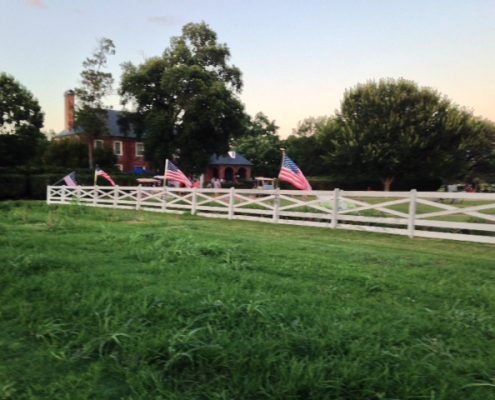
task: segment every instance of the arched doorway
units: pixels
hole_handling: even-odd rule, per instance
[[[230,167],[229,167],[225,169],[224,174],[224,179],[227,181],[233,181],[234,174],[233,173],[233,169]]]
[[[237,174],[238,175],[240,180],[242,180],[246,179],[246,169],[242,167],[238,169]]]

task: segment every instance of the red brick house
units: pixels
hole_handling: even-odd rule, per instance
[[[117,162],[116,166],[123,172],[131,172],[137,169],[150,169],[150,165],[144,158],[144,143],[132,129],[129,133],[125,134],[121,130],[118,122],[120,115],[119,111],[111,110],[107,110],[107,119],[106,121],[109,134],[101,138],[92,140],[93,148],[108,147],[112,148],[114,153],[117,157]],[[205,173],[205,183],[210,182],[213,177],[230,182],[239,180],[252,179],[252,163],[238,153],[230,152],[228,155],[222,156],[213,155],[210,160],[210,164]],[[56,136],[57,141],[66,138],[77,137],[78,133],[74,130],[75,104],[75,95],[73,91],[68,91],[64,94],[65,98],[65,130]]]
[[[144,144],[132,130],[126,134],[122,132],[118,123],[120,112],[113,110],[107,110],[107,118],[106,122],[109,134],[101,138],[92,140],[93,148],[110,147],[117,157],[116,167],[125,172],[131,172],[138,168],[149,168],[149,164],[144,159]],[[64,94],[65,98],[65,130],[56,136],[57,140],[78,136],[78,133],[74,130],[75,102],[75,96],[73,91],[68,91]]]

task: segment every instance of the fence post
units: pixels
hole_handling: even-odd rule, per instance
[[[114,186],[113,200],[113,204],[114,208],[116,208],[118,203],[118,187],[116,186]]]
[[[192,192],[192,202],[191,215],[195,215],[196,214],[197,202],[197,197],[196,188],[194,188]]]
[[[333,213],[332,217],[331,228],[334,229],[337,227],[338,221],[339,201],[340,189],[336,188],[335,190],[334,188],[333,203]]]
[[[167,189],[166,185],[164,185],[163,190],[162,199],[161,197],[162,203],[162,212],[165,212],[167,207]]]
[[[94,185],[93,188],[93,206],[97,206],[97,200],[98,194],[98,190],[96,185]]]
[[[408,219],[408,234],[409,238],[413,238],[414,236],[415,223],[416,211],[416,201],[417,193],[416,189],[412,189],[410,192],[409,214]]]
[[[79,185],[77,185],[76,194],[77,204],[81,205],[81,186]]]
[[[229,220],[233,219],[234,213],[234,207],[235,193],[235,189],[236,188],[232,187],[230,189],[229,199],[228,218]]]
[[[51,204],[51,186],[49,186],[47,185],[46,193],[47,199],[47,204]]]
[[[278,187],[275,191],[274,196],[274,209],[272,221],[274,223],[278,223],[279,219],[280,199],[280,190]]]
[[[64,204],[65,204],[66,200],[66,193],[65,188],[66,188],[64,184],[62,187],[61,185],[61,203]]]
[[[141,185],[138,185],[137,190],[136,210],[140,210],[141,206],[141,195],[142,197],[141,189]]]

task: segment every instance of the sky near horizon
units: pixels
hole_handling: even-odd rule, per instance
[[[324,115],[333,115],[340,106],[345,90],[367,81],[383,78],[404,78],[435,89],[457,104],[470,110],[476,115],[495,121],[495,0],[305,0],[0,0],[0,71],[12,75],[37,98],[45,114],[45,131],[53,130],[58,133],[64,128],[63,92],[79,85],[83,60],[92,54],[100,37],[112,38],[116,46],[116,55],[109,58],[109,71],[113,73],[117,90],[123,62],[141,63],[147,58],[160,55],[169,45],[171,37],[180,35],[182,26],[190,22],[205,22],[217,33],[219,42],[228,44],[232,63],[241,69],[244,86],[240,98],[249,114],[264,113],[280,127],[280,137],[287,137],[302,119]],[[107,100],[116,110],[120,107],[117,95]]]

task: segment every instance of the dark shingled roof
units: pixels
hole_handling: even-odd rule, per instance
[[[237,165],[252,166],[253,164],[242,155],[236,152],[234,154],[233,152],[234,157],[233,158],[230,154],[224,155],[219,156],[215,154],[210,157],[210,165]]]
[[[111,110],[107,110],[107,117],[106,124],[108,128],[110,137],[124,138],[125,137],[134,139],[137,138],[136,132],[133,131],[132,126],[127,134],[121,131],[120,127],[118,123],[119,117],[121,113],[120,111]],[[63,131],[56,136],[58,138],[62,138],[74,136],[78,135],[82,130],[72,130],[70,131]]]

